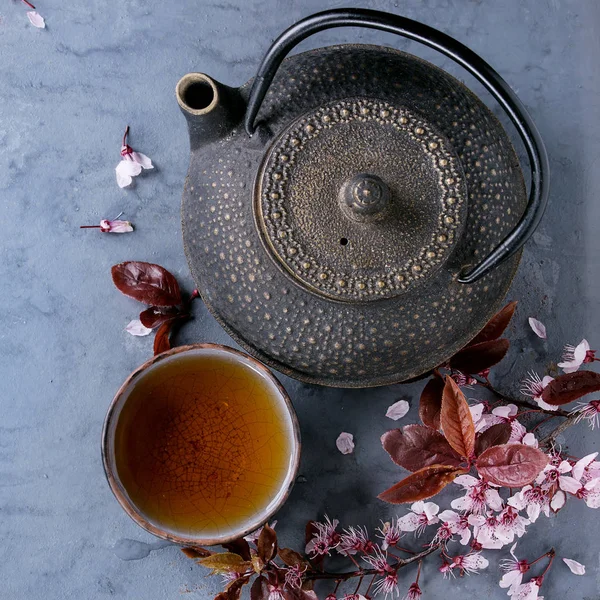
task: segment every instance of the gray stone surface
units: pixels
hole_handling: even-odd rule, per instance
[[[128,258],[158,262],[173,271],[189,291],[192,287],[180,240],[179,201],[188,159],[187,129],[174,100],[174,87],[181,74],[200,69],[233,86],[250,78],[270,41],[294,20],[340,1],[280,0],[213,2],[138,0],[52,3],[39,0],[38,10],[48,19],[46,31],[29,26],[23,5],[15,0],[0,7],[0,205],[2,213],[0,311],[0,574],[2,599],[140,598],[146,600],[187,597],[211,598],[218,584],[173,547],[143,532],[121,511],[104,481],[99,450],[101,424],[110,398],[128,373],[151,355],[151,338],[133,338],[122,330],[140,307],[111,287],[110,265]],[[561,344],[587,338],[600,345],[598,299],[600,140],[599,6],[595,0],[426,1],[405,3],[373,0],[369,7],[399,12],[445,30],[486,57],[518,92],[538,124],[549,150],[552,169],[551,206],[534,240],[528,244],[511,296],[522,301],[511,334],[513,349],[496,376],[500,384],[512,389],[527,369],[542,367],[559,356]],[[326,512],[348,524],[374,525],[397,512],[374,499],[376,494],[401,475],[378,447],[379,435],[394,424],[383,416],[392,399],[409,398],[413,409],[403,422],[414,422],[420,384],[368,390],[326,390],[283,378],[300,416],[304,446],[300,482],[279,516],[278,529],[285,545],[299,546],[304,522]],[[560,554],[586,563],[589,574],[578,579],[559,563],[544,583],[546,598],[600,599],[599,514],[574,501],[555,519],[539,519],[520,548],[530,558],[554,545]],[[494,558],[486,575],[446,582],[435,571],[434,561],[425,568],[422,582],[428,598],[504,598]],[[132,189],[118,190],[113,177],[123,129],[128,122],[132,126],[131,144],[154,159],[157,169],[139,178]],[[383,43],[412,51],[462,76],[476,90],[481,89],[444,59],[416,45],[375,32],[340,30],[322,33],[302,45],[302,49],[344,41]],[[195,318],[179,336],[179,341],[229,341],[201,303],[195,304]],[[137,226],[134,235],[110,236],[77,228],[121,212]],[[583,427],[562,439],[576,456],[598,448],[597,435]],[[333,442],[341,430],[354,432],[357,452],[347,457],[337,453]],[[544,320],[549,328],[548,343],[537,340],[525,325],[529,314]],[[414,574],[401,572],[402,588],[407,588]]]

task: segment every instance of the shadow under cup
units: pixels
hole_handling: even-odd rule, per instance
[[[130,375],[112,401],[105,421],[102,439],[102,456],[109,485],[124,510],[143,528],[160,537],[182,544],[222,544],[247,534],[264,524],[285,502],[297,473],[300,454],[300,442],[298,422],[287,393],[268,369],[251,357],[228,347],[214,344],[199,344],[176,348],[153,358]]]

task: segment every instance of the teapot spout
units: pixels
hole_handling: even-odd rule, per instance
[[[245,102],[238,90],[223,84],[202,73],[189,73],[182,77],[176,86],[176,95],[178,103],[188,123],[191,151],[195,150],[202,145],[224,137],[236,126],[242,121],[246,107]]]

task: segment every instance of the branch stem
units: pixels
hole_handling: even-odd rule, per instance
[[[322,572],[307,573],[305,577],[308,580],[314,580],[323,579],[345,581],[357,577],[362,577],[370,575],[376,575],[379,573],[377,569],[360,569],[360,570],[342,573]],[[390,566],[397,570],[398,570],[408,565],[420,560],[438,550],[440,546],[439,544],[434,544],[423,551],[407,559],[400,559]]]

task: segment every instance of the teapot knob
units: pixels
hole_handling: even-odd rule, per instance
[[[345,182],[340,191],[339,200],[342,211],[350,219],[361,222],[370,222],[378,220],[384,217],[390,204],[390,191],[386,183],[378,176],[366,173],[358,173]]]

